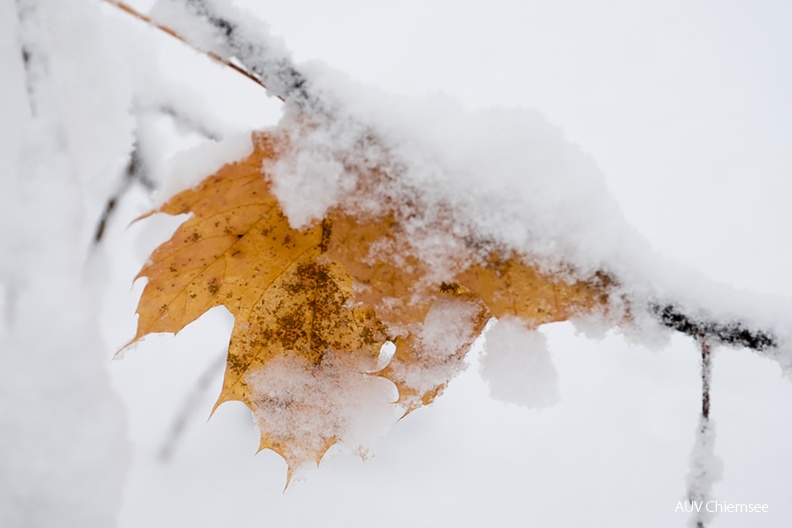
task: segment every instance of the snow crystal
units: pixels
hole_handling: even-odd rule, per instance
[[[485,351],[480,360],[480,373],[488,384],[491,396],[499,400],[532,408],[545,408],[558,402],[559,396],[557,373],[548,350],[546,337],[539,331],[528,329],[521,321],[514,318],[504,317],[492,323],[485,333]]]

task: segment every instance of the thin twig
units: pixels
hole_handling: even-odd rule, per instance
[[[19,49],[23,63],[25,79],[25,86],[27,94],[27,99],[30,115],[34,117],[38,115],[38,110],[35,98],[36,98],[34,82],[35,69],[42,67],[40,59],[30,45],[29,39],[23,35],[19,45]],[[35,16],[34,8],[23,4],[17,0],[16,5],[17,16],[19,20],[20,24],[24,25],[29,17]]]
[[[166,462],[171,458],[177,445],[182,438],[189,422],[199,407],[199,403],[206,393],[214,379],[221,373],[226,363],[226,354],[221,354],[217,359],[210,364],[196,381],[192,390],[184,400],[180,408],[171,424],[170,430],[159,452],[159,457],[161,461]]]
[[[108,197],[94,233],[93,242],[94,246],[98,245],[102,242],[106,232],[107,227],[111,221],[118,204],[133,185],[138,184],[148,191],[153,191],[155,186],[146,174],[146,166],[141,152],[139,138],[139,131],[137,127],[133,132],[134,138],[131,152],[121,178],[112,194]]]
[[[97,245],[101,243],[103,239],[108,225],[114,213],[119,202],[135,181],[141,169],[141,163],[139,149],[137,142],[133,145],[133,150],[130,155],[124,174],[117,188],[107,200],[94,233],[93,244]]]
[[[102,0],[105,2],[112,5],[143,22],[150,26],[154,27],[178,40],[198,52],[246,77],[265,89],[268,88],[261,79],[254,74],[214,53],[210,51],[200,49],[176,31],[155,21],[150,17],[140,12],[123,2],[115,0]],[[277,98],[284,102],[283,96],[276,95]]]
[[[171,105],[165,104],[161,104],[148,108],[141,108],[143,110],[161,114],[170,118],[176,126],[182,127],[201,136],[206,139],[211,141],[218,142],[223,139],[223,134],[218,131],[209,129],[210,127],[195,120]]]
[[[711,354],[711,345],[706,336],[702,334],[696,340],[699,346],[701,358],[701,412],[693,454],[692,465],[693,479],[689,480],[688,498],[693,503],[699,502],[692,520],[695,524],[695,528],[705,528],[709,519],[709,510],[701,511],[701,506],[709,499],[713,483],[717,476],[717,460],[714,454],[714,433],[712,429],[713,425],[710,421],[710,393],[712,369]]]
[[[702,398],[702,415],[705,420],[709,420],[710,408],[710,399],[711,367],[711,348],[709,343],[705,338],[701,338],[699,341],[701,353],[701,362]]]
[[[710,403],[711,362],[711,348],[706,338],[702,337],[699,341],[701,356],[701,370],[702,392],[702,413],[703,423],[702,427],[709,427]],[[697,522],[697,528],[705,528],[704,520],[700,519]]]

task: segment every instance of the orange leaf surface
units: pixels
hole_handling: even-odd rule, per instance
[[[344,395],[357,391],[376,377],[392,381],[399,393],[396,403],[407,413],[432,402],[464,365],[465,356],[491,316],[513,315],[533,326],[604,308],[610,283],[604,279],[571,282],[538,271],[515,254],[503,259],[495,254],[482,263],[470,257],[451,282],[432,282],[420,255],[408,248],[395,211],[374,218],[332,208],[324,219],[300,230],[292,228],[272,190],[269,177],[261,171],[264,161],[276,158],[282,137],[264,133],[253,134],[254,152],[246,159],[226,165],[192,189],[177,194],[156,211],[173,215],[192,213],[169,240],[156,249],[137,276],[149,279],[138,305],[139,323],[134,341],[155,332],[176,333],[214,306],[224,306],[235,317],[224,380],[217,404],[231,400],[243,401],[253,412],[261,434],[261,449],[270,448],[284,457],[291,471],[308,462],[318,462],[330,446],[343,440],[350,418],[341,408]],[[397,347],[387,366],[377,366],[382,346],[390,340]]]
[[[319,223],[299,232],[291,228],[261,171],[262,160],[274,154],[271,137],[257,135],[253,154],[243,161],[227,165],[194,188],[174,196],[158,211],[170,214],[194,213],[192,217],[182,224],[170,240],[157,249],[138,275],[149,278],[137,310],[140,316],[136,339],[154,332],[177,332],[212,307],[223,305],[234,315],[235,324],[230,341],[226,373],[218,404],[230,400],[241,400],[255,412],[266,412],[267,405],[285,405],[255,396],[248,383],[248,375],[274,358],[296,352],[309,365],[320,366],[328,350],[344,351],[362,358],[359,366],[373,370],[382,344],[386,341],[384,330],[371,309],[352,305],[352,277],[338,264],[323,258],[329,234],[328,223]],[[264,423],[261,447],[276,450],[292,465],[299,465],[307,459],[318,460],[333,441],[333,432],[317,431],[322,440],[311,453],[295,439],[276,431],[268,431]]]

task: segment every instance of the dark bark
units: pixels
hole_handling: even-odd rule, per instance
[[[705,339],[709,342],[720,344],[745,347],[758,351],[764,351],[778,346],[778,339],[772,332],[758,328],[754,328],[739,320],[727,321],[716,321],[709,319],[705,316],[695,316],[686,313],[677,305],[673,303],[652,303],[649,310],[656,316],[659,322],[665,326],[697,339]]]

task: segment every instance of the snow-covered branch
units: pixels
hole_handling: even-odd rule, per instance
[[[363,157],[365,166],[386,162],[394,172],[416,172],[415,160],[404,156],[404,149],[394,144],[390,136],[380,132],[376,124],[361,121],[338,103],[344,99],[335,91],[323,85],[324,79],[317,79],[302,71],[292,60],[283,43],[269,35],[266,25],[227,3],[213,0],[160,0],[150,14],[159,26],[199,50],[221,58],[232,65],[241,65],[244,74],[253,75],[274,95],[285,101],[288,108],[294,109],[328,129],[330,138],[310,132],[301,139],[320,149],[330,150],[328,155],[341,164],[360,163],[360,159],[350,161],[350,157]],[[731,316],[719,316],[704,303],[699,306],[667,297],[661,302],[654,299],[652,284],[638,285],[649,295],[631,297],[630,285],[624,293],[633,310],[644,310],[661,325],[697,339],[704,338],[715,344],[743,347],[762,352],[778,348],[781,344],[776,332],[748,319]],[[605,262],[608,273],[619,278],[618,266]],[[410,188],[411,201],[417,194],[427,194],[425,189]],[[570,264],[586,269],[589,262],[576,262]],[[566,210],[560,209],[552,214],[570,214]],[[291,177],[300,182],[299,173]],[[543,185],[552,186],[551,182],[544,180]],[[411,177],[402,175],[404,180],[409,181]],[[539,219],[550,222],[552,218]],[[106,0],[117,5],[115,0]],[[125,6],[126,11],[135,11]]]

